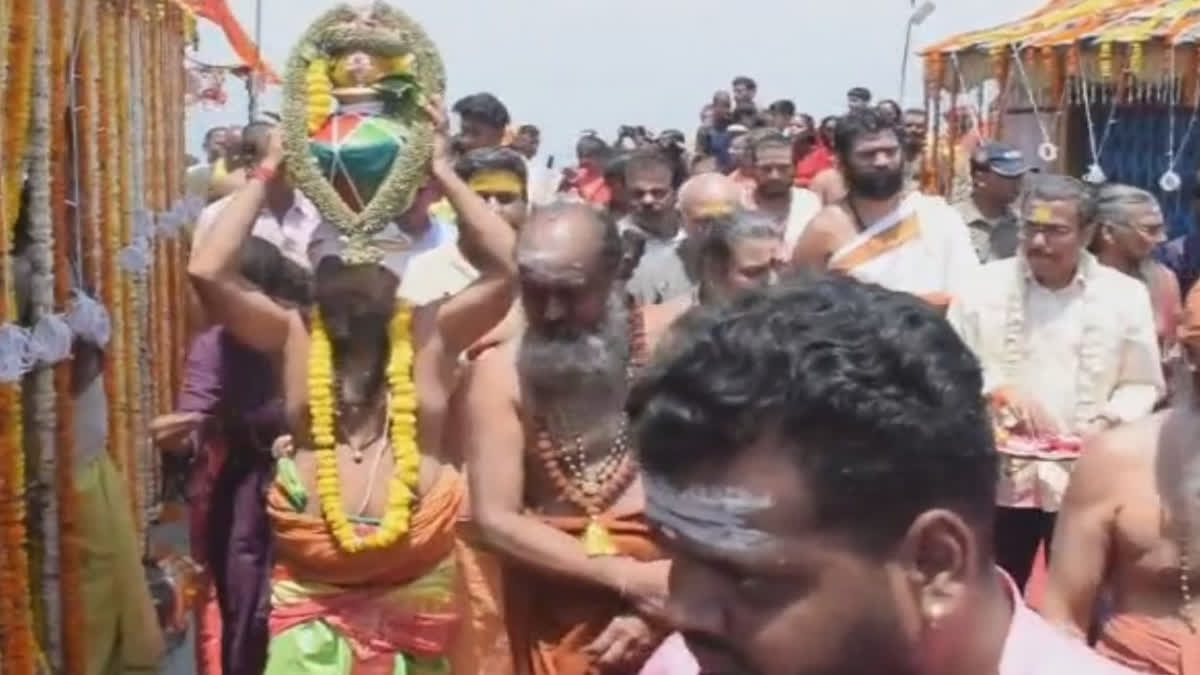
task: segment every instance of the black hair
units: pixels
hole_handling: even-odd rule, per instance
[[[797,117],[805,121],[805,122],[811,131],[817,132],[816,123],[812,115],[807,113],[799,113],[795,116]]]
[[[921,115],[928,118],[928,113],[926,109],[918,107],[912,107],[904,109],[903,114],[906,115]]]
[[[737,76],[732,80],[732,84],[734,87],[743,86],[753,91],[757,91],[757,84],[755,80],[747,76]]]
[[[583,158],[596,159],[600,161],[607,161],[612,152],[610,146],[601,138],[594,134],[585,134],[579,140],[576,145],[576,153],[578,158]]]
[[[669,156],[660,149],[654,146],[648,146],[639,149],[630,154],[624,166],[624,176],[626,180],[633,174],[643,171],[655,169],[661,169],[666,171],[674,178],[676,173],[677,163]]]
[[[528,124],[523,124],[518,128],[517,133],[520,134],[524,134],[534,136],[540,136],[540,129],[536,125]]]
[[[257,155],[259,151],[258,145],[259,141],[267,136],[271,130],[277,126],[274,122],[259,120],[250,123],[242,128],[239,157],[243,165],[261,160]]]
[[[1076,203],[1079,230],[1083,230],[1092,226],[1096,216],[1097,206],[1097,189],[1074,177],[1060,174],[1032,174],[1026,180],[1020,203],[1022,213],[1029,200],[1050,201],[1067,201]]]
[[[780,235],[779,230],[773,219],[760,212],[744,209],[738,209],[733,214],[710,221],[700,234],[700,239],[697,253],[699,260],[715,264],[723,268],[727,267],[733,255],[733,249],[740,242],[747,239],[770,238],[778,239]]]
[[[781,99],[774,102],[768,107],[768,111],[776,114],[785,116],[789,118],[793,117],[796,113],[796,107],[793,101],[785,99]]]
[[[494,129],[501,130],[505,129],[511,120],[508,109],[496,96],[487,92],[481,92],[461,98],[454,105],[452,110],[461,117],[487,126]]]
[[[876,109],[886,116],[890,115],[894,115],[894,122],[898,124],[902,121],[903,111],[899,103],[891,99],[885,99],[880,101],[875,105]]]
[[[524,191],[524,187],[527,180],[527,166],[523,157],[513,149],[502,147],[490,147],[477,149],[469,152],[459,158],[455,165],[455,172],[465,181],[469,181],[474,174],[484,171],[505,171],[513,173],[520,178]]]
[[[854,146],[860,137],[890,131],[896,135],[897,140],[902,147],[905,143],[905,134],[903,128],[898,126],[878,110],[871,107],[867,107],[852,111],[838,119],[834,134],[834,148],[840,159],[845,160],[852,154]]]
[[[872,97],[870,90],[864,87],[854,87],[847,91],[847,98],[856,98],[868,103],[871,101]]]
[[[290,301],[299,305],[307,305],[311,300],[311,275],[303,268],[283,255],[277,246],[262,238],[252,236],[243,245],[239,253],[239,267],[242,277],[271,297]]]
[[[996,490],[997,453],[982,390],[982,371],[974,355],[936,310],[915,297],[839,276],[821,276],[743,295],[724,307],[697,308],[702,315],[685,320],[686,332],[672,336],[671,348],[660,353],[634,385],[626,408],[633,421],[642,471],[681,484],[696,465],[720,470],[753,445],[765,440],[794,463],[810,495],[818,528],[849,534],[857,549],[872,556],[886,556],[920,513],[936,507],[954,510],[976,527],[982,541],[990,537]]]
[[[604,166],[603,175],[605,181],[611,185],[614,183],[623,184],[625,180],[625,172],[632,153],[628,152],[613,153],[607,160]]]
[[[207,145],[211,141],[213,136],[217,133],[226,131],[229,128],[225,126],[218,126],[208,129],[205,133],[203,139],[203,144]]]
[[[752,131],[748,150],[749,156],[752,160],[756,160],[759,153],[762,149],[773,146],[792,151],[792,141],[781,132],[774,129],[765,129]]]

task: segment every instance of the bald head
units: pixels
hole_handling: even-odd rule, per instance
[[[743,195],[742,188],[727,176],[717,173],[707,173],[694,176],[684,183],[679,192],[679,202],[689,236],[696,235],[700,224],[707,220],[731,215],[741,204]]]
[[[573,334],[593,329],[609,315],[609,302],[615,290],[619,290],[618,277],[622,254],[622,245],[616,226],[586,204],[563,204],[537,210],[519,234],[516,250],[522,304],[531,329],[540,333]]]
[[[590,206],[582,204],[559,204],[537,210],[519,234],[516,252],[519,268],[532,271],[573,270],[588,275],[611,272],[620,260],[621,246],[616,227]]]

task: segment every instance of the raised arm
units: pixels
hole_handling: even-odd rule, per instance
[[[480,274],[479,278],[466,289],[443,304],[438,311],[438,327],[446,354],[456,357],[505,317],[514,298],[516,267],[513,251],[516,237],[514,229],[487,205],[456,173],[449,155],[449,142],[446,129],[445,114],[438,101],[429,111],[435,125],[435,138],[431,172],[457,214],[460,226],[459,245],[464,255]]]
[[[1094,617],[1094,607],[1104,579],[1118,506],[1120,475],[1133,472],[1115,444],[1124,441],[1115,436],[1127,436],[1127,428],[1095,436],[1087,442],[1073,473],[1057,518],[1051,550],[1049,578],[1041,610],[1045,618],[1083,640]]]
[[[471,365],[462,383],[461,417],[455,422],[463,441],[473,514],[484,544],[515,562],[552,574],[615,590],[620,587],[619,558],[588,558],[578,540],[523,512],[525,435],[516,405],[517,383],[509,352],[502,347]]]
[[[192,252],[188,267],[189,276],[209,319],[228,329],[240,342],[261,352],[273,354],[281,351],[286,341],[289,322],[289,313],[244,279],[238,268],[241,251],[265,202],[268,179],[282,169],[283,152],[279,132],[276,128],[270,133],[259,170],[236,192],[205,235],[198,242]]]

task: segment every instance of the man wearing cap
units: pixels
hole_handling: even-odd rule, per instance
[[[1020,150],[1007,144],[995,142],[984,144],[973,153],[970,159],[972,190],[968,197],[954,204],[969,229],[972,243],[982,263],[1014,256],[1018,245],[1018,222],[1013,206],[1020,192],[1023,178],[1029,169]]]

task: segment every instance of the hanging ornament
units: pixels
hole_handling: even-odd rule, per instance
[[[1159,180],[1159,187],[1165,192],[1170,193],[1179,190],[1181,183],[1181,177],[1173,169],[1169,169],[1163,173]]]
[[[1107,178],[1103,170],[1098,163],[1095,162],[1089,165],[1088,169],[1082,179],[1090,184],[1097,185],[1104,183],[1107,179]]]
[[[1051,163],[1057,160],[1059,152],[1057,145],[1051,142],[1047,141],[1042,143],[1038,146],[1037,153],[1042,162]]]

